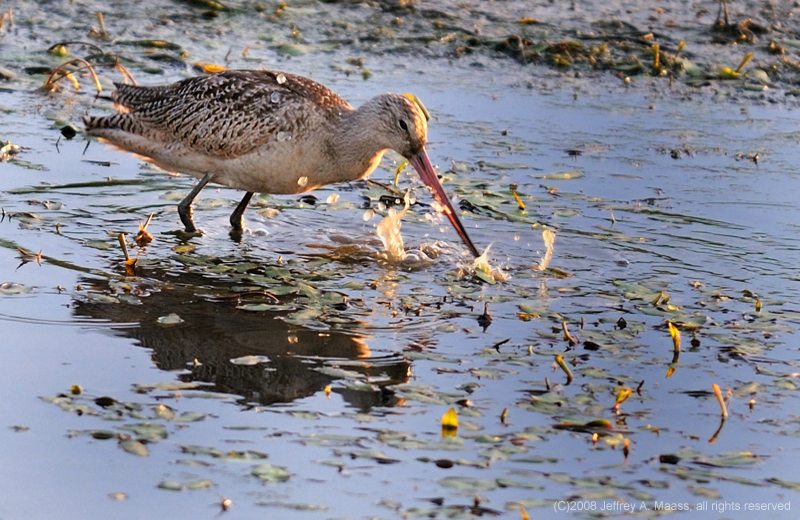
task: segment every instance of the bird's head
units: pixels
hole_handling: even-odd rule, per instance
[[[388,139],[387,146],[410,160],[423,149],[427,140],[427,125],[428,115],[424,107],[415,96],[408,94],[386,94],[381,97],[381,110],[383,114],[381,120],[384,127],[383,135]]]
[[[415,169],[441,206],[444,213],[454,227],[465,244],[476,257],[480,254],[469,237],[441,183],[427,155],[425,148],[427,137],[427,122],[430,117],[422,102],[411,94],[386,94],[373,99],[379,100],[381,115],[379,119],[383,128],[381,133],[386,141],[385,146],[394,150],[404,156]]]

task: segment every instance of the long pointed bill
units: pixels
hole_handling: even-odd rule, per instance
[[[442,207],[445,214],[450,222],[458,233],[462,240],[476,258],[481,255],[469,237],[463,225],[457,215],[432,166],[424,148],[419,153],[410,159],[410,162],[417,171],[423,181],[431,190],[435,198]]]

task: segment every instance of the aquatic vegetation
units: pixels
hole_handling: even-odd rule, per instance
[[[589,1],[586,17],[556,18],[556,4],[520,15],[530,3],[477,4],[469,15],[446,2],[434,13],[413,2],[258,4],[187,2],[154,6],[146,24],[139,4],[120,18],[112,6],[54,5],[48,19],[22,5],[0,28],[3,57],[3,143],[11,142],[2,165],[0,260],[6,267],[0,289],[0,318],[8,338],[2,383],[11,426],[1,431],[4,460],[44,477],[34,483],[71,508],[79,504],[98,516],[119,517],[121,501],[161,515],[202,517],[229,511],[285,517],[534,517],[563,499],[649,506],[675,496],[695,507],[704,500],[784,501],[800,487],[784,455],[798,448],[796,341],[798,326],[796,217],[797,118],[783,89],[795,76],[792,34],[773,42],[710,43],[711,20],[692,12],[631,11],[631,21],[613,21]],[[205,235],[181,234],[173,206],[192,182],[84,141],[76,121],[96,103],[93,75],[78,60],[60,69],[53,90],[33,93],[59,65],[79,57],[94,67],[103,94],[125,79],[116,59],[143,84],[226,68],[262,67],[276,60],[339,84],[354,100],[374,90],[414,88],[432,109],[432,156],[471,235],[491,248],[475,263],[446,241],[446,220],[424,197],[403,198],[422,184],[391,155],[370,182],[355,182],[300,197],[259,197],[248,233],[232,240],[225,226],[236,195],[223,187],[199,200]],[[403,250],[413,261],[389,260],[376,229],[391,214]],[[40,510],[21,483],[11,482],[7,511]],[[56,30],[63,31],[32,53],[26,31]],[[625,77],[650,88],[620,93]],[[63,21],[79,14],[91,24]],[[752,62],[733,69],[752,50]],[[422,62],[426,75],[409,72]]]

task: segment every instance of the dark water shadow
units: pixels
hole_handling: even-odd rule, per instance
[[[357,380],[370,384],[373,390],[353,390],[333,384],[332,391],[340,394],[347,403],[360,410],[366,411],[377,406],[392,406],[397,402],[394,394],[387,386],[407,382],[411,363],[398,354],[373,356],[365,336],[333,330],[320,331],[288,323],[280,319],[289,312],[250,312],[236,308],[239,301],[232,292],[229,281],[206,277],[196,273],[148,273],[168,278],[168,283],[159,283],[158,288],[144,292],[142,296],[126,298],[127,302],[113,303],[91,299],[76,299],[72,307],[75,316],[120,324],[106,329],[116,336],[135,339],[142,346],[152,350],[152,360],[159,369],[174,372],[181,381],[210,383],[212,391],[242,396],[241,402],[266,405],[289,402],[315,394],[338,380],[337,371],[346,370]],[[81,281],[96,294],[112,294],[116,291],[108,280],[85,278]],[[265,356],[270,360],[253,364],[238,364],[230,361],[245,356]],[[174,313],[184,321],[171,325],[159,324],[159,319]]]

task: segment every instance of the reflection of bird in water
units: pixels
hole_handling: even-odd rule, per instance
[[[335,384],[334,389],[349,405],[368,411],[373,406],[393,406],[397,398],[385,386],[408,381],[409,363],[400,355],[373,355],[363,337],[331,330],[324,332],[290,324],[278,318],[288,312],[248,312],[236,308],[241,293],[231,292],[231,280],[216,280],[191,272],[166,274],[158,270],[148,271],[149,280],[168,278],[169,284],[158,284],[133,304],[122,302],[112,304],[78,299],[72,307],[74,314],[121,325],[110,328],[114,335],[136,339],[143,347],[151,349],[153,362],[161,370],[176,372],[182,381],[213,384],[213,391],[242,396],[246,402],[273,403],[288,402],[315,394],[339,378],[335,365],[342,365],[348,371],[374,383],[374,389],[353,390]],[[81,285],[103,294],[113,293],[105,280],[85,279]],[[230,360],[246,356],[263,356],[270,360],[254,364],[236,364]],[[158,318],[177,312],[183,321],[173,325],[159,325]]]
[[[729,21],[727,5],[727,0],[718,0],[718,11],[715,23],[715,26],[729,27]]]
[[[436,175],[424,148],[427,137],[427,118],[423,107],[413,96],[382,94],[369,100],[357,110],[324,86],[304,77],[273,71],[228,71],[212,75],[192,78],[166,86],[148,87],[121,85],[110,96],[122,112],[106,117],[85,117],[86,132],[126,150],[142,155],[163,168],[192,175],[201,180],[178,205],[179,215],[188,233],[197,231],[192,220],[192,202],[205,185],[210,181],[246,191],[245,195],[229,219],[235,230],[242,230],[243,214],[254,193],[295,194],[311,190],[327,184],[364,179],[375,169],[387,149],[393,149],[409,160],[433,194],[466,245],[475,256],[480,255],[466,232]]]

